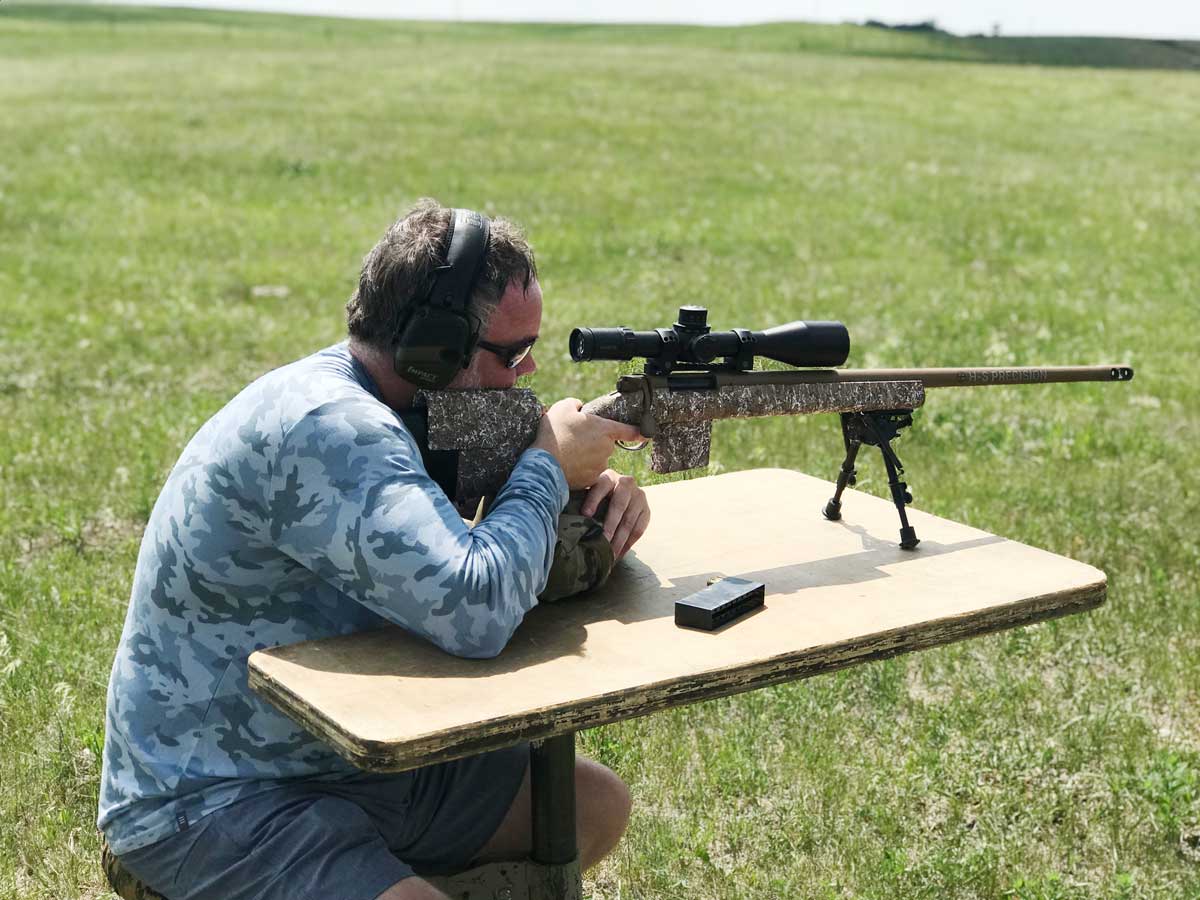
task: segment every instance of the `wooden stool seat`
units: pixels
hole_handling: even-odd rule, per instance
[[[168,900],[164,896],[146,885],[124,867],[117,856],[113,854],[106,839],[102,839],[102,868],[109,883],[115,893],[124,900]]]

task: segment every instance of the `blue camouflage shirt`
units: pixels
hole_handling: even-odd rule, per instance
[[[526,450],[483,521],[472,529],[427,474],[414,441],[344,342],[268,374],[251,384],[203,426],[186,447],[156,502],[141,544],[127,616],[110,678],[98,823],[118,855],[157,841],[214,810],[293,778],[340,778],[354,771],[332,750],[248,690],[247,658],[255,650],[396,623],[460,657],[491,657],[500,652],[544,586],[553,556],[558,517],[569,495],[558,461],[543,450]]]

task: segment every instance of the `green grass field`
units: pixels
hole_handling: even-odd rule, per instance
[[[337,340],[360,259],[398,212],[423,195],[522,221],[538,249],[547,308],[535,387],[543,397],[594,396],[612,387],[612,366],[571,364],[564,339],[574,324],[666,325],[680,303],[705,303],[716,327],[763,326],[800,318],[839,318],[851,328],[855,367],[1126,362],[1138,368],[1134,383],[934,392],[899,446],[919,508],[1086,561],[1109,573],[1109,603],[1093,613],[588,732],[581,744],[631,782],[637,810],[623,847],[586,882],[594,898],[1200,898],[1200,483],[1195,470],[1200,437],[1200,79],[1195,46],[1109,41],[962,40],[860,28],[792,25],[734,29],[404,24],[122,8],[14,6],[0,4],[0,899],[105,897],[94,824],[106,679],[123,619],[141,529],[167,471],[196,427],[257,374]],[[711,471],[781,465],[832,478],[842,447],[834,417],[718,425]],[[859,486],[883,495],[882,468],[871,465]],[[796,516],[796,540],[821,522],[807,509]],[[618,467],[645,474],[641,457],[618,456]]]

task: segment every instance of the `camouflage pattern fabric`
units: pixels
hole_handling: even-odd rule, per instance
[[[607,508],[607,501],[601,504],[594,518],[582,514],[581,508],[586,491],[572,492],[566,507],[559,518],[557,537],[552,564],[545,587],[538,597],[540,602],[552,602],[593,590],[608,579],[615,562],[612,545],[604,534],[602,521]]]
[[[526,450],[482,523],[470,529],[426,472],[414,439],[384,402],[367,372],[342,343],[261,377],[226,405],[195,434],[168,477],[147,524],[135,570],[130,602],[109,685],[98,822],[114,853],[122,854],[157,841],[222,807],[296,777],[338,779],[355,771],[333,751],[248,690],[246,662],[254,650],[355,632],[393,622],[458,656],[489,657],[498,654],[546,584],[560,514],[569,496],[562,469],[549,453]]]
[[[148,887],[120,863],[105,840],[102,845],[102,868],[109,883],[115,893],[124,900],[168,900],[163,895]]]

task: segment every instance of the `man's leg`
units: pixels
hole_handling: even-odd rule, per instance
[[[622,780],[608,768],[585,757],[577,757],[575,770],[577,839],[582,869],[590,868],[615,848],[627,826],[631,810],[631,801],[628,789]],[[532,846],[532,824],[530,772],[527,767],[520,787],[502,822],[470,865],[528,857]],[[419,878],[410,878],[396,883],[377,900],[448,900],[443,893]]]
[[[411,900],[445,900],[440,893],[413,893],[419,886],[412,867],[395,857],[365,810],[349,800],[329,795],[327,782],[299,782],[264,792],[212,812],[157,843],[120,855],[120,863],[139,880],[171,900],[373,900],[404,884],[406,892],[391,896]]]
[[[585,757],[577,757],[575,770],[577,839],[581,868],[588,869],[610,853],[617,845],[627,826],[631,810],[631,801],[628,789],[620,777],[603,765]],[[492,861],[509,860],[525,857],[531,852],[532,838],[531,788],[529,771],[527,767],[521,786],[503,821],[478,854],[474,864]]]

